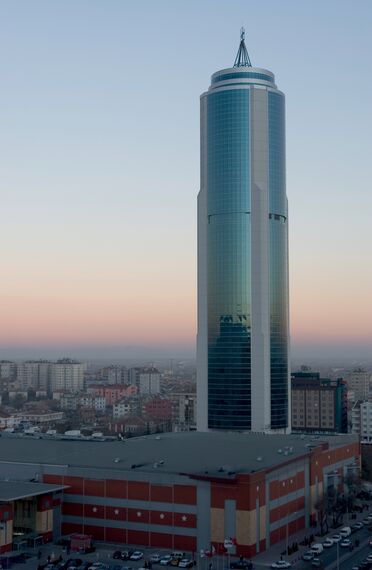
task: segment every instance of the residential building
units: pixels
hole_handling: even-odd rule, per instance
[[[368,400],[370,393],[370,381],[371,377],[370,373],[360,368],[359,368],[350,373],[348,381],[348,386],[349,390],[353,392],[355,401],[360,400]]]
[[[77,394],[63,393],[59,399],[60,403],[60,406],[61,410],[68,411],[72,411],[77,410],[79,404],[80,398],[79,394]]]
[[[362,401],[358,400],[352,408],[351,415],[352,429],[352,433],[359,434],[362,442],[364,443],[368,443],[372,442],[372,401]]]
[[[172,418],[172,403],[170,399],[164,397],[157,396],[150,398],[148,398],[144,401],[142,409],[142,416],[145,420],[162,421],[170,421]]]
[[[61,390],[73,392],[83,391],[84,387],[84,376],[85,364],[66,358],[57,361],[56,363],[52,363],[50,368],[51,380],[50,378],[51,391],[56,391]]]
[[[335,380],[320,378],[320,373],[310,372],[294,372],[291,377],[291,386],[292,430],[304,432],[330,432],[347,433],[347,388],[346,383],[341,379]]]
[[[136,414],[138,409],[138,405],[136,401],[132,398],[125,398],[113,404],[113,408],[112,413],[113,419],[118,419]]]
[[[167,396],[172,403],[172,422],[176,430],[187,430],[196,428],[196,393],[180,393],[172,392]]]
[[[92,395],[104,397],[107,406],[112,406],[121,399],[125,397],[130,397],[136,395],[138,391],[137,387],[133,385],[93,385],[88,388],[87,392]]]
[[[140,394],[147,395],[151,395],[160,394],[161,390],[161,375],[159,371],[155,368],[147,368],[140,371],[139,376],[139,386]]]
[[[127,367],[119,365],[112,365],[107,367],[106,367],[101,370],[101,375],[103,379],[104,379],[106,383],[115,385],[122,384],[126,385],[130,383],[129,380],[129,372]]]
[[[6,360],[0,360],[0,379],[13,380],[15,379],[17,370],[17,366],[15,362],[10,361]]]
[[[91,408],[97,411],[101,412],[105,412],[106,408],[106,399],[102,396],[98,396],[84,395],[80,397],[79,402],[80,406],[84,408]]]
[[[284,94],[276,87],[274,74],[266,69],[252,67],[242,33],[239,50],[233,67],[213,73],[209,90],[201,95],[201,179],[198,200],[198,301],[197,380],[198,430],[251,430],[255,432],[284,432],[290,429],[288,348],[289,344],[288,307],[288,218],[285,179],[285,119]]]

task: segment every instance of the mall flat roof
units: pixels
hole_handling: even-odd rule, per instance
[[[30,463],[110,470],[131,471],[184,474],[215,474],[221,477],[231,472],[238,473],[248,473],[274,467],[308,453],[310,448],[326,442],[331,449],[359,441],[358,436],[353,434],[305,437],[298,434],[284,435],[269,435],[253,433],[215,432],[179,432],[129,438],[124,441],[71,441],[3,434],[0,438],[0,477],[2,462]]]
[[[65,489],[69,486],[63,485],[47,484],[35,482],[14,481],[0,480],[0,502],[7,502],[30,497],[37,496]]]

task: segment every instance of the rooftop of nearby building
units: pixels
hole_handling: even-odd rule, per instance
[[[9,481],[5,480],[0,480],[0,502],[6,502],[46,494],[65,489],[68,486],[60,485],[39,483],[39,482]]]
[[[130,438],[123,441],[88,441],[56,440],[52,438],[37,438],[4,434],[0,439],[0,462],[45,463],[52,465],[64,465],[126,471],[133,470],[144,472],[159,472],[215,475],[223,477],[237,473],[248,473],[274,467],[309,452],[310,448],[326,442],[331,449],[358,441],[358,435],[306,436],[297,434],[285,435],[270,435],[249,433],[215,432],[204,433],[198,432],[181,432]]]

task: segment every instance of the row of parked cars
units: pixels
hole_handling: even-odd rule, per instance
[[[159,564],[162,566],[172,566],[182,568],[191,568],[193,565],[193,560],[186,557],[184,552],[177,551],[167,554],[155,553],[151,554],[145,563],[144,568],[151,568],[152,564]],[[143,552],[138,550],[128,550],[122,551],[118,550],[113,553],[113,559],[122,560],[137,561],[143,559]]]
[[[365,526],[368,526],[372,524],[372,513],[362,521],[356,523],[350,527],[348,526],[344,527],[336,534],[331,537],[327,537],[322,543],[313,543],[310,548],[302,554],[302,559],[305,561],[311,561],[311,566],[321,568],[322,564],[319,555],[321,555],[324,550],[332,547],[338,544],[342,548],[347,548],[352,549],[353,545],[350,539],[350,535],[360,530]],[[271,568],[279,570],[280,569],[284,570],[291,567],[291,562],[281,560],[276,562],[272,563]],[[356,567],[352,570],[361,570],[361,568]],[[371,564],[368,568],[372,567],[372,554],[371,557]]]

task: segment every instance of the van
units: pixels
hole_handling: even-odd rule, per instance
[[[346,538],[350,536],[351,534],[351,528],[349,527],[343,527],[339,532],[342,538]]]
[[[323,551],[323,545],[320,543],[316,543],[312,545],[310,549],[314,554],[318,554],[318,555],[322,553]]]

